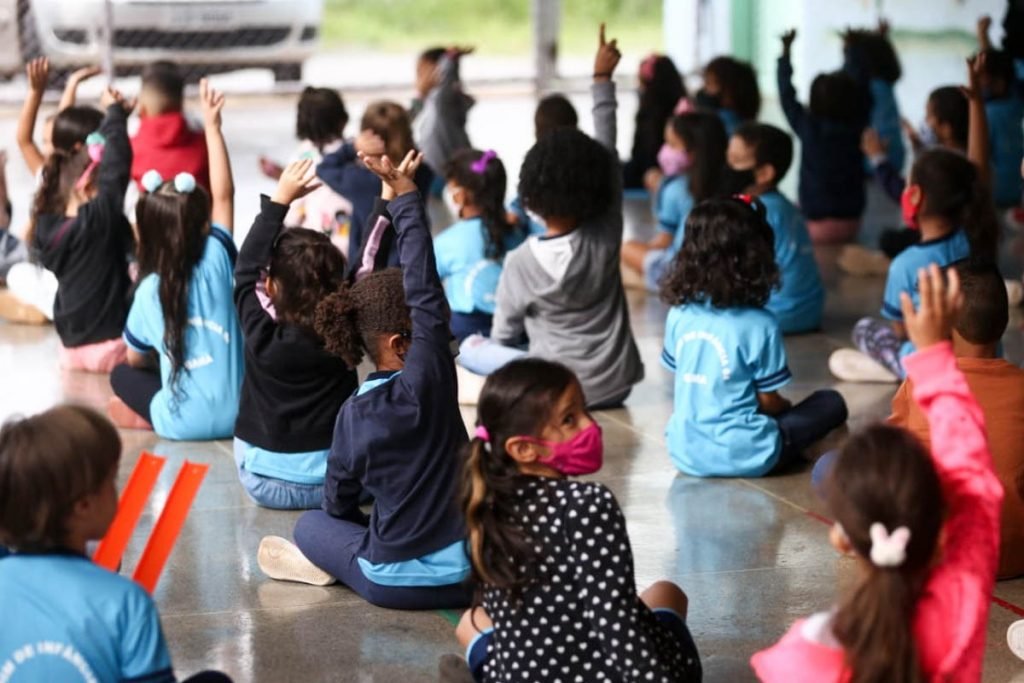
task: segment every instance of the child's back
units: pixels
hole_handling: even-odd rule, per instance
[[[993,193],[997,207],[1008,207],[1020,204],[1023,186],[1020,170],[1021,160],[1024,156],[1024,128],[1021,123],[1024,118],[1024,102],[1019,95],[1014,92],[1006,97],[986,100],[985,108],[990,130],[989,138],[994,172],[993,183]]]
[[[775,235],[775,256],[781,275],[781,284],[779,289],[773,291],[766,308],[776,316],[783,331],[809,331],[819,326],[825,297],[825,291],[814,255],[813,247],[801,212],[789,199],[776,190],[758,196],[767,211],[767,220]]]

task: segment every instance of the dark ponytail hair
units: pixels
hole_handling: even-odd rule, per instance
[[[410,336],[412,328],[409,309],[406,303],[401,269],[389,268],[374,272],[352,284],[344,283],[320,302],[315,310],[314,329],[323,341],[327,351],[342,358],[350,367],[357,367],[367,351],[374,362],[378,362],[377,351],[377,341],[380,337],[396,334]]]
[[[641,70],[641,82],[643,86],[640,95],[639,107],[636,117],[638,121],[650,118],[660,121],[661,128],[665,122],[673,113],[680,100],[687,95],[686,87],[671,58],[664,55],[653,55],[644,62],[649,65],[647,72],[648,78],[644,78],[644,69]]]
[[[277,285],[273,301],[275,309],[282,320],[315,334],[315,318],[318,305],[330,294],[338,289],[344,281],[345,258],[326,235],[317,231],[301,228],[290,228],[281,233],[275,243],[269,266],[269,273]]]
[[[720,194],[723,183],[728,139],[723,123],[718,115],[707,112],[692,112],[672,117],[670,121],[673,130],[683,141],[692,164],[687,174],[690,193],[696,203]]]
[[[94,108],[75,106],[60,111],[54,119],[51,137],[53,151],[46,159],[41,170],[41,181],[33,202],[30,225],[25,240],[31,247],[34,243],[36,222],[39,216],[46,214],[64,215],[75,185],[91,162],[84,142],[90,134],[98,130],[103,119],[103,114]]]
[[[915,437],[903,429],[881,424],[870,427],[852,437],[841,451],[825,484],[826,498],[832,515],[840,526],[853,549],[870,567],[861,581],[839,606],[833,625],[834,634],[843,647],[852,676],[850,683],[873,683],[877,681],[896,683],[919,683],[924,681],[913,631],[913,615],[935,555],[944,516],[944,503],[940,481],[929,454]],[[882,524],[890,535],[898,527],[905,527],[910,531],[905,560],[898,567],[877,567],[871,561],[871,525]]]
[[[924,151],[917,157],[911,171],[910,182],[920,187],[924,197],[920,212],[921,216],[937,216],[947,220],[956,228],[963,228],[970,243],[972,259],[982,263],[994,263],[997,257],[999,234],[999,226],[990,189],[981,177],[975,165],[960,153],[940,148],[935,148]]]
[[[469,201],[480,210],[486,236],[486,254],[489,259],[501,260],[506,252],[505,240],[510,233],[520,228],[508,221],[504,203],[507,184],[507,179],[504,163],[492,152],[482,152],[478,150],[464,149],[455,153],[447,164],[445,171],[445,179],[454,183],[465,190],[469,195]],[[482,166],[482,171],[477,170]]]
[[[193,271],[203,255],[209,228],[211,207],[209,195],[199,186],[187,193],[177,192],[173,180],[165,183],[154,192],[145,192],[140,196],[136,209],[139,239],[138,256],[140,278],[155,273],[159,279],[158,293],[164,320],[164,346],[171,361],[170,385],[174,396],[178,397],[177,380],[183,370],[188,371],[184,364],[186,355],[185,340],[188,318],[188,290]]]
[[[475,583],[509,591],[515,600],[536,577],[534,540],[528,536],[516,514],[516,505],[522,501],[521,489],[528,477],[520,473],[516,463],[505,449],[505,441],[516,436],[537,436],[543,429],[560,397],[579,380],[564,364],[529,358],[510,362],[488,377],[479,397],[477,425],[486,428],[489,437],[486,442],[478,436],[471,440],[463,472],[463,506],[468,532],[468,546]]]

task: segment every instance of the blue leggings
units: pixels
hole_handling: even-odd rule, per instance
[[[331,516],[320,509],[304,513],[299,519],[293,532],[295,542],[306,558],[347,586],[366,601],[378,607],[407,610],[460,609],[470,606],[473,591],[468,583],[453,584],[440,586],[387,586],[375,583],[366,578],[358,562],[359,552],[368,531],[367,527]]]

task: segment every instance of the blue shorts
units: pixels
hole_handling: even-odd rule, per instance
[[[698,651],[686,624],[684,619],[673,610],[666,608],[657,608],[652,611],[659,622],[668,628],[694,663],[695,680],[700,680],[700,672],[701,668]],[[466,652],[466,661],[475,681],[483,681],[483,669],[489,658],[491,643],[493,639],[494,629],[490,628],[479,633],[469,645]]]
[[[675,255],[672,249],[658,249],[649,251],[645,255],[643,263],[643,281],[648,291],[656,293],[660,291],[660,287],[661,281],[668,272],[673,262]]]

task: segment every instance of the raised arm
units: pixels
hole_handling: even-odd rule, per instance
[[[101,105],[106,109],[106,115],[99,129],[104,139],[103,156],[98,168],[97,181],[99,197],[110,204],[111,210],[115,212],[123,210],[124,198],[130,179],[132,160],[132,150],[127,131],[127,117],[135,107],[135,100],[126,99],[120,92],[108,87],[101,98]]]
[[[222,119],[221,115],[225,100],[224,95],[212,88],[207,79],[201,79],[200,84],[200,91],[209,164],[210,186],[212,206],[211,221],[229,232],[233,232],[234,206],[234,186],[229,155],[222,131]]]
[[[781,106],[791,127],[798,137],[802,135],[806,122],[806,112],[802,104],[798,101],[795,89],[792,82],[793,70],[791,59],[791,46],[796,37],[796,30],[790,30],[781,37],[783,49],[777,65],[777,83]]]
[[[618,159],[617,148],[617,103],[613,78],[615,70],[621,58],[621,54],[617,47],[617,38],[607,42],[605,34],[605,23],[600,26],[598,51],[595,57],[592,92],[593,98],[593,118],[596,139]]]
[[[42,152],[35,143],[33,136],[36,121],[48,81],[49,73],[49,63],[47,58],[37,58],[29,62],[26,66],[26,71],[29,87],[18,121],[16,138],[19,150],[31,174],[35,175],[42,166],[45,160]]]
[[[101,73],[101,69],[96,66],[90,66],[75,71],[69,76],[62,95],[59,105],[59,111],[76,105],[78,88],[82,82],[88,80]]]
[[[977,20],[976,27],[976,32],[979,51],[984,52],[992,49],[992,45],[989,32],[992,22],[991,16],[983,15]]]
[[[969,104],[969,123],[967,153],[969,159],[977,168],[980,176],[986,186],[991,186],[991,154],[988,123],[981,83],[981,78],[984,72],[986,59],[985,53],[983,52],[967,60],[969,86],[963,89]]]

